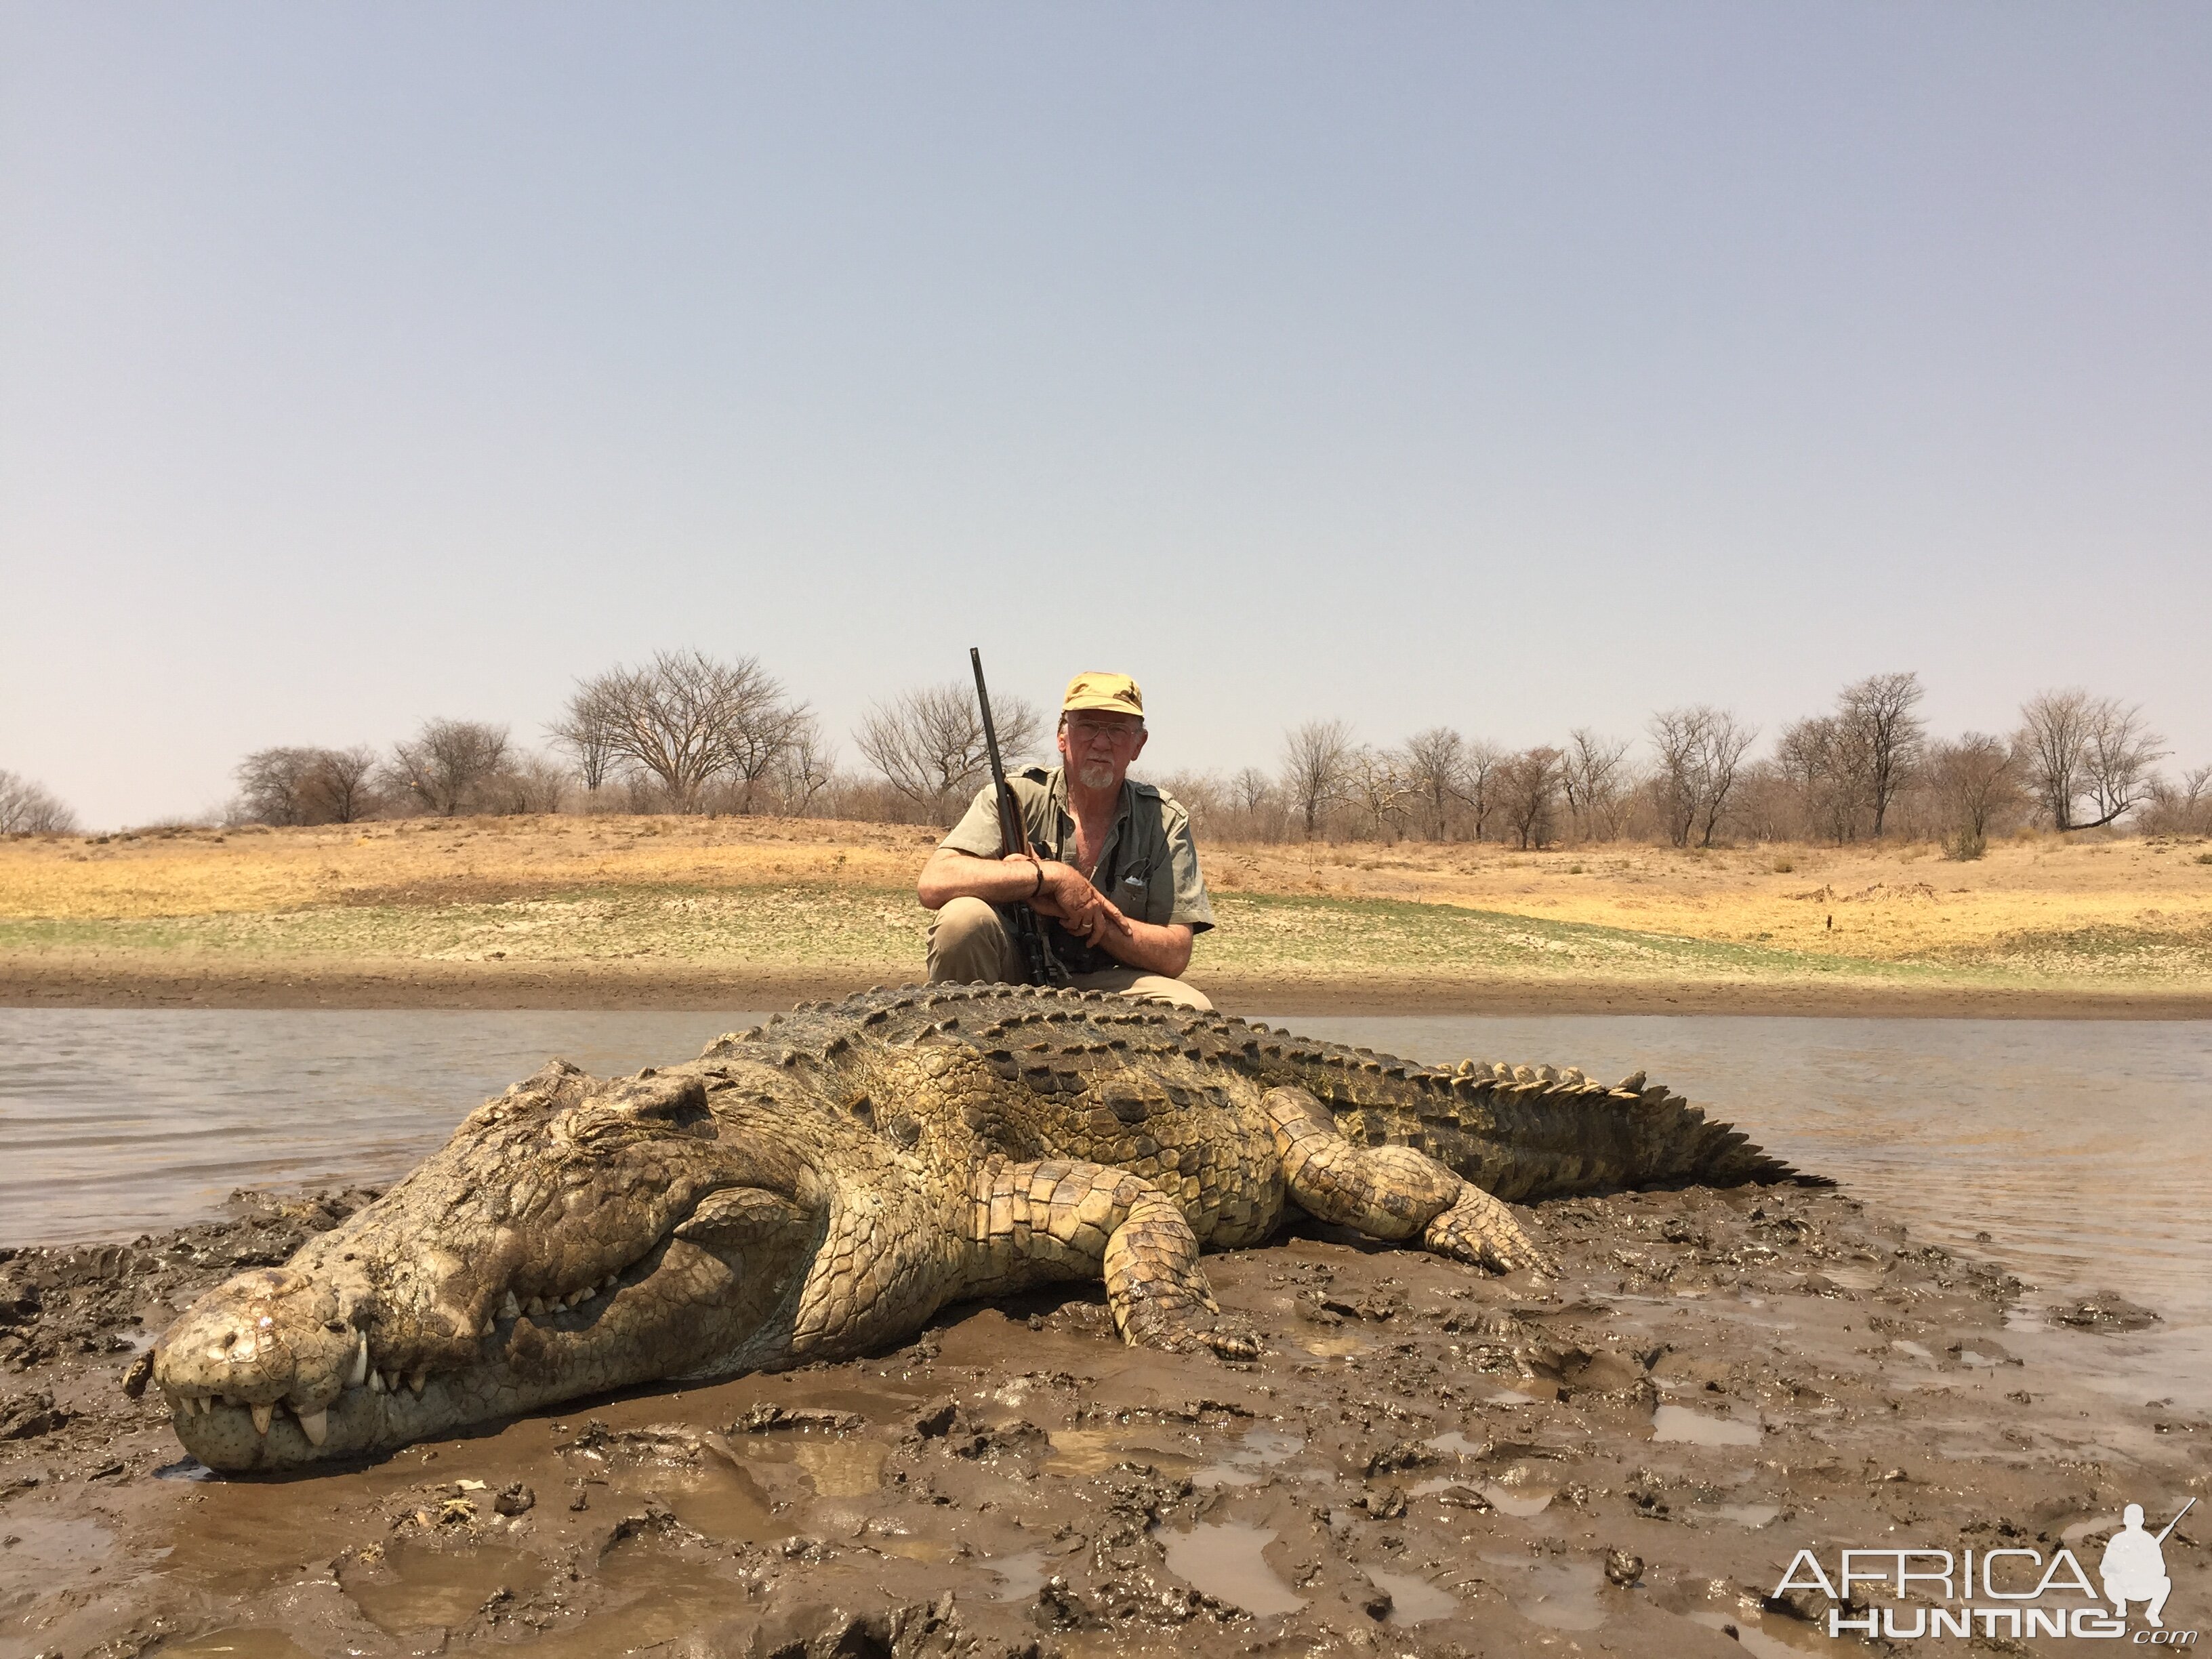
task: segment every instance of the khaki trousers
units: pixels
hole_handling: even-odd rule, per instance
[[[927,975],[932,982],[1023,982],[1028,974],[1007,923],[994,907],[975,897],[957,897],[948,902],[938,913],[928,939]],[[1095,973],[1070,975],[1070,982],[1075,988],[1116,993],[1135,1000],[1159,1001],[1195,1010],[1210,1010],[1213,1006],[1203,994],[1181,980],[1125,967]]]

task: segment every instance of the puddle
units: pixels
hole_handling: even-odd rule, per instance
[[[108,1528],[88,1518],[42,1519],[21,1513],[9,1513],[0,1529],[9,1535],[9,1544],[0,1557],[0,1622],[28,1608],[57,1582],[82,1583],[112,1559],[115,1539]]]
[[[1907,1340],[1894,1339],[1889,1344],[1892,1350],[1900,1352],[1916,1360],[1933,1365],[1937,1363],[1932,1352],[1922,1344]]]
[[[1660,1405],[1654,1412],[1652,1439],[1661,1442],[1680,1442],[1707,1446],[1757,1446],[1760,1442],[1762,1431],[1757,1424],[1711,1416],[1680,1406]]]
[[[982,1565],[1002,1582],[1000,1588],[992,1598],[1002,1601],[1019,1601],[1032,1597],[1042,1589],[1047,1578],[1042,1550],[1033,1549],[1016,1554],[987,1559]]]
[[[453,1626],[470,1621],[497,1589],[506,1589],[521,1596],[540,1587],[548,1574],[544,1563],[514,1548],[489,1545],[451,1551],[434,1550],[404,1539],[390,1545],[380,1566],[350,1568],[342,1576],[340,1588],[369,1620],[388,1634],[398,1635],[430,1626]]]
[[[879,1489],[888,1447],[880,1442],[849,1438],[799,1442],[792,1446],[793,1457],[822,1498],[849,1498],[872,1495]]]
[[[957,1552],[951,1547],[939,1541],[904,1534],[873,1535],[869,1540],[873,1547],[884,1555],[933,1565],[942,1565],[956,1559]]]
[[[1331,1337],[1315,1336],[1299,1339],[1298,1345],[1307,1352],[1319,1358],[1335,1358],[1352,1356],[1368,1352],[1370,1345],[1357,1336],[1346,1334]]]
[[[732,1581],[694,1564],[672,1559],[656,1550],[624,1549],[603,1560],[598,1576],[622,1597],[574,1628],[536,1638],[513,1650],[533,1659],[603,1659],[696,1640],[702,1622],[702,1610],[725,1606],[744,1593]]]
[[[249,1627],[240,1627],[204,1633],[198,1636],[163,1643],[156,1651],[160,1659],[314,1659],[311,1654],[281,1632]]]
[[[1150,1465],[1168,1476],[1194,1475],[1200,1465],[1190,1451],[1169,1449],[1158,1443],[1168,1437],[1158,1430],[1119,1429],[1115,1430],[1060,1430],[1048,1434],[1051,1454],[1040,1466],[1043,1473],[1073,1478],[1100,1474],[1125,1463]]]
[[[1455,1597],[1418,1576],[1369,1570],[1365,1575],[1376,1586],[1391,1595],[1392,1605],[1387,1621],[1391,1626],[1409,1626],[1449,1616],[1456,1610],[1457,1602]]]
[[[771,1513],[769,1498],[748,1470],[730,1462],[718,1458],[696,1468],[656,1475],[653,1494],[666,1504],[680,1522],[708,1537],[727,1541],[763,1542],[790,1534],[789,1522],[779,1523]]]
[[[1518,1518],[1529,1518],[1540,1514],[1547,1508],[1554,1495],[1551,1489],[1517,1489],[1491,1482],[1479,1482],[1475,1487],[1498,1512]]]
[[[1802,1659],[1804,1650],[1765,1634],[1754,1620],[1733,1617],[1717,1612],[1702,1611],[1687,1613],[1687,1619],[1695,1623],[1730,1636],[1755,1659]]]
[[[1293,1593],[1263,1561],[1262,1550],[1277,1536],[1273,1531],[1245,1524],[1200,1522],[1186,1532],[1159,1531],[1169,1571],[1205,1594],[1260,1616],[1291,1613],[1305,1606],[1305,1600]]]
[[[2094,1533],[2109,1529],[2117,1529],[2123,1525],[2123,1516],[2114,1514],[2094,1516],[2071,1523],[2063,1529],[2060,1535],[2061,1543],[2069,1548],[2076,1545],[2084,1538]]]
[[[773,1432],[732,1436],[726,1443],[736,1457],[747,1465],[794,1467],[806,1479],[817,1496],[823,1498],[870,1497],[879,1490],[888,1444],[856,1435]]]
[[[1510,1595],[1515,1610],[1532,1623],[1562,1631],[1588,1631],[1603,1625],[1607,1615],[1598,1600],[1602,1572],[1595,1563],[1533,1561],[1522,1557],[1485,1555],[1480,1558],[1490,1565],[1510,1571],[1518,1581]]]
[[[1190,1477],[1198,1488],[1253,1485],[1266,1478],[1266,1470],[1284,1462],[1305,1449],[1303,1438],[1256,1425],[1245,1432],[1239,1445],[1226,1453],[1221,1461],[1196,1469]]]
[[[1780,1506],[1766,1504],[1732,1504],[1719,1506],[1715,1512],[1719,1516],[1749,1528],[1763,1528],[1777,1518],[1781,1512]]]
[[[1470,1457],[1482,1457],[1492,1449],[1488,1443],[1474,1442],[1456,1430],[1431,1437],[1424,1443],[1432,1449],[1449,1454]]]

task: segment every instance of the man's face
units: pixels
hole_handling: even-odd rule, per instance
[[[1088,790],[1119,789],[1129,767],[1143,749],[1148,734],[1141,719],[1134,715],[1099,710],[1080,710],[1064,714],[1058,735],[1058,748],[1068,775]]]

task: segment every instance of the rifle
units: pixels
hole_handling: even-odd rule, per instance
[[[978,648],[971,647],[970,655],[1001,832],[1002,857],[1019,852],[1035,857],[1038,855],[1029,842],[1018,801],[1007,781],[1000,755]],[[1053,952],[1043,934],[1036,913],[1023,902],[1012,906],[1011,927],[1029,967],[1028,983],[1064,987],[1069,982],[1067,974]]]

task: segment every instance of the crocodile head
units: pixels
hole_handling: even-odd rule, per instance
[[[770,1133],[761,1113],[718,1109],[698,1073],[652,1073],[605,1085],[560,1061],[471,1114],[446,1147],[381,1199],[304,1247],[285,1267],[244,1272],[198,1298],[157,1341],[151,1367],[185,1449],[214,1468],[265,1468],[368,1454],[529,1407],[647,1381],[775,1364],[788,1342],[789,1308],[821,1233],[822,1188],[799,1136]]]

